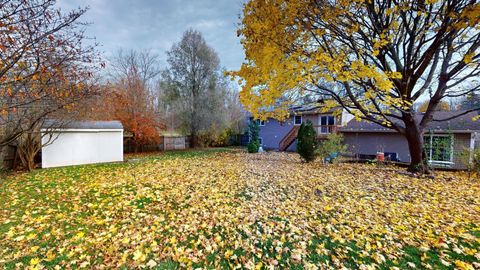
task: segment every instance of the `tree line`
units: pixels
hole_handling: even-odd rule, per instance
[[[218,55],[206,42],[201,33],[192,29],[186,31],[179,42],[173,45],[167,53],[167,66],[162,66],[159,55],[150,51],[118,50],[111,59],[104,59],[98,51],[98,43],[92,41],[85,33],[87,26],[80,18],[89,10],[83,7],[65,13],[55,6],[56,0],[39,0],[25,1],[18,0],[0,2],[0,162],[8,145],[15,145],[23,167],[30,170],[35,166],[34,158],[42,146],[56,140],[47,131],[61,127],[75,120],[120,120],[131,141],[137,148],[143,145],[158,143],[162,131],[178,132],[191,137],[191,146],[225,143],[229,134],[240,132],[242,113],[235,89],[224,76]],[[47,132],[39,132],[43,127]]]

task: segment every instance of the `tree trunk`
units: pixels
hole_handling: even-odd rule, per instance
[[[35,168],[35,157],[36,153],[30,153],[28,154],[27,165],[27,170],[29,171],[33,171]]]
[[[423,138],[423,134],[414,119],[405,121],[405,128],[406,126],[405,136],[407,140],[409,148],[409,151],[411,159],[410,165],[408,171],[415,173],[425,173],[423,174],[429,173],[429,169],[426,158],[424,148]]]
[[[4,169],[4,161],[5,155],[4,157],[6,150],[5,152],[6,147],[2,145],[0,145],[0,171]]]
[[[190,138],[190,148],[195,148],[197,145],[197,134],[195,129],[191,131]]]
[[[18,155],[22,163],[23,169],[30,171],[34,170],[36,166],[35,162],[35,158],[36,154],[41,150],[41,143],[37,140],[36,133],[29,133],[23,137],[19,138],[19,142],[17,147],[17,151],[16,155]]]

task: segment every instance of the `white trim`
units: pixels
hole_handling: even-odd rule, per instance
[[[265,120],[257,120],[259,124],[259,126],[265,126],[265,122],[266,124]]]
[[[303,119],[302,115],[294,115],[294,117],[293,121],[295,126],[301,125],[303,123]],[[300,117],[300,122],[298,125],[296,122],[296,117]]]
[[[474,157],[475,143],[475,133],[471,133],[470,136],[471,136],[470,141],[470,149],[469,153],[470,151],[469,161],[470,163],[473,162]]]
[[[327,114],[329,115],[320,115],[319,118],[319,126],[320,134],[330,134],[328,126],[332,126],[328,124],[328,117],[333,117],[333,125],[335,125],[337,121],[336,122],[336,117],[333,115]],[[327,121],[326,119],[327,124],[326,125],[322,125],[322,117],[326,117]],[[327,130],[326,132],[322,132],[322,128],[325,127],[327,128]]]
[[[431,164],[436,164],[453,165],[454,163],[454,155],[453,157],[454,149],[454,136],[452,135],[446,134],[442,134],[428,133],[430,134],[425,134],[423,138],[428,137],[430,138],[429,143],[429,153],[427,153],[428,161]],[[431,158],[433,155],[433,145],[432,147],[433,141],[433,137],[449,137],[450,139],[450,159],[449,161],[445,161],[433,160]]]

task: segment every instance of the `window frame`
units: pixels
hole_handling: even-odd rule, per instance
[[[293,122],[295,126],[298,126],[302,124],[303,123],[303,119],[302,115],[294,115],[294,117]],[[300,123],[297,123],[297,117],[300,117]]]
[[[334,115],[320,115],[319,122],[320,126],[319,131],[320,129],[320,134],[331,134],[329,127],[334,126],[336,123],[336,119]],[[328,121],[330,117],[333,119],[333,124],[331,125],[328,124]],[[326,118],[325,123],[327,123],[326,125],[322,125],[322,118]],[[326,128],[326,132],[323,132],[324,128],[323,130],[324,126]]]
[[[429,164],[434,164],[453,165],[454,163],[454,136],[450,134],[440,134],[428,133],[430,134],[426,134],[423,136],[424,144],[424,148],[426,149],[427,153],[427,160]],[[448,161],[442,160],[433,160],[433,138],[435,137],[441,137],[445,138],[445,137],[450,139],[449,159]],[[425,141],[425,138],[427,138],[429,143],[427,147],[427,145]]]
[[[251,122],[255,121],[258,125],[259,126],[265,126],[266,121],[265,120],[255,119],[253,117],[249,117],[249,122]]]

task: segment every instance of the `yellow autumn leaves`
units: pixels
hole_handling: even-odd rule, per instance
[[[452,71],[466,69],[457,75],[461,77],[472,72],[478,65],[478,49],[472,42],[478,34],[480,4],[475,2],[454,2],[451,12],[447,13],[445,1],[428,1],[419,6],[407,1],[392,2],[344,1],[323,2],[303,0],[282,0],[264,1],[250,0],[244,5],[242,20],[238,33],[246,55],[246,60],[238,71],[228,73],[237,79],[242,88],[240,99],[245,108],[256,118],[264,119],[269,117],[285,120],[289,106],[305,97],[340,100],[343,107],[356,108],[351,112],[358,117],[367,117],[383,124],[389,114],[401,115],[403,111],[411,111],[413,102],[425,93],[425,89],[433,88],[438,78],[437,61],[443,61],[441,54],[443,47],[429,46],[434,35],[439,39],[452,38],[451,51],[468,66],[457,66]],[[469,82],[465,84],[449,91],[467,90]],[[411,28],[410,23],[415,21],[415,27]]]
[[[436,172],[435,179],[418,179],[399,174],[396,168],[371,165],[351,164],[323,165],[319,163],[304,164],[293,154],[279,153],[251,154],[233,152],[195,157],[149,158],[137,163],[85,166],[44,170],[13,176],[0,185],[0,244],[0,268],[132,268],[163,269],[190,268],[243,269],[302,268],[309,269],[342,268],[376,269],[381,266],[389,269],[454,267],[469,269],[480,266],[480,182],[462,173]]]

